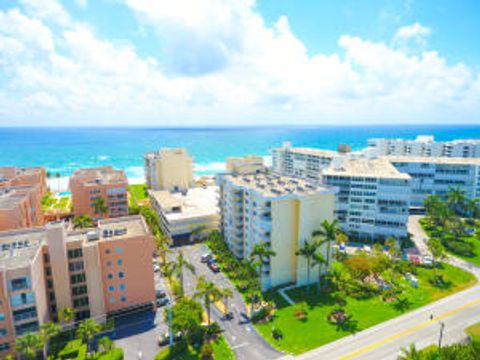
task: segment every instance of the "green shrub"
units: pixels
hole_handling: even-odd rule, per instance
[[[201,359],[211,359],[213,354],[213,349],[212,345],[208,342],[204,342],[202,346],[200,352]]]
[[[272,337],[276,340],[282,339],[283,337],[283,332],[279,329],[275,327],[272,327]]]
[[[444,246],[449,250],[456,254],[464,256],[471,257],[475,255],[474,252],[474,248],[475,248],[473,244],[465,241],[459,240],[453,240],[443,241]]]
[[[216,322],[214,322],[204,328],[205,334],[207,334],[207,335],[220,333],[222,331],[218,323]]]

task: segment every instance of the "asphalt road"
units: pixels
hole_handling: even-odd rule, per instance
[[[206,264],[201,263],[201,255],[209,251],[205,245],[201,244],[186,246],[177,249],[182,251],[184,255],[194,266],[196,271],[195,275],[191,274],[188,270],[184,272],[184,283],[186,295],[192,296],[195,292],[196,278],[203,275],[210,281],[212,281],[220,288],[228,287],[232,289],[234,296],[229,301],[230,310],[234,313],[234,319],[230,320],[221,320],[222,315],[216,307],[212,305],[212,320],[217,321],[224,330],[224,335],[235,354],[238,360],[272,360],[283,356],[282,354],[271,347],[257,332],[252,324],[239,324],[240,316],[241,311],[246,312],[246,307],[241,295],[230,282],[223,273],[213,273]]]

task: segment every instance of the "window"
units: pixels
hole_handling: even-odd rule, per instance
[[[122,271],[121,270],[118,274],[119,278],[124,278],[125,277],[125,273]]]
[[[5,314],[4,313],[0,313],[0,321],[1,321],[5,320]]]
[[[44,253],[43,255],[44,259],[44,262],[47,263],[48,263],[50,259],[49,260],[49,255],[48,253]]]
[[[49,279],[48,281],[47,279],[47,287],[48,289],[52,289],[53,287],[53,280]]]
[[[122,302],[126,302],[126,296],[121,296],[120,302],[121,301]]]
[[[83,261],[75,261],[77,262],[73,262],[69,263],[69,270],[70,272],[83,271],[84,269],[84,265]]]
[[[45,271],[47,276],[51,276],[51,268],[50,267],[46,267]]]
[[[122,266],[123,265],[123,261],[124,260],[121,259],[117,260],[117,262],[118,266]]]
[[[88,297],[84,297],[82,298],[74,299],[73,302],[74,307],[80,307],[87,306],[89,304]]]
[[[111,261],[107,261],[106,266],[109,267],[113,264],[112,263]]]
[[[10,348],[10,344],[7,342],[8,343],[4,343],[0,344],[0,351],[4,351],[9,349]]]
[[[111,284],[108,288],[109,291],[111,292],[115,291],[115,287],[112,285]]]
[[[0,337],[5,337],[7,334],[7,330],[2,328],[0,328]]]
[[[116,246],[115,250],[116,252],[116,254],[118,254],[122,253],[122,248],[120,246]]]
[[[105,251],[106,254],[110,254],[111,252],[111,250],[107,248]]]
[[[121,291],[125,291],[126,287],[125,284],[120,284],[119,287],[120,292]]]
[[[72,288],[72,292],[73,296],[75,296],[85,294],[87,293],[87,286],[83,285],[75,287]]]
[[[113,274],[111,273],[110,272],[107,276],[108,279],[113,279]]]
[[[82,257],[83,256],[83,252],[81,248],[77,248],[79,249],[69,249],[67,253],[69,259],[74,258]]]
[[[115,297],[110,297],[109,302],[112,304],[116,303],[115,302]]]
[[[22,277],[24,278],[20,278],[12,279],[10,283],[11,290],[14,291],[26,289],[30,287],[30,282],[28,278],[26,277]]]
[[[71,275],[71,283],[74,284],[82,282],[85,282],[86,278],[85,274],[84,273],[80,273],[80,274]]]

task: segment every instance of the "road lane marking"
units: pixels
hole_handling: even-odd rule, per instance
[[[364,347],[350,354],[340,358],[340,360],[347,360],[362,354],[387,343],[393,340],[397,339],[415,331],[425,327],[435,322],[437,322],[447,317],[471,307],[480,304],[480,299],[471,302],[449,311],[439,316],[420,324],[414,326],[375,343]]]
[[[241,344],[231,347],[232,350],[240,348],[248,345],[248,343],[241,343]]]

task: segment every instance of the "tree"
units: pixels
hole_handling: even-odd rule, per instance
[[[203,311],[201,305],[192,299],[187,297],[183,297],[176,302],[172,307],[172,331],[175,333],[182,332],[188,341],[190,342],[193,336],[201,330],[202,315]],[[164,315],[166,323],[168,323],[168,309],[165,309]]]
[[[184,280],[183,273],[184,269],[189,270],[193,274],[195,274],[195,269],[193,265],[183,256],[183,252],[179,251],[175,260],[169,262],[166,267],[168,272],[169,276],[173,275],[179,280],[180,286],[180,292],[182,298],[184,294]]]
[[[450,213],[448,208],[437,195],[428,195],[424,201],[424,205],[427,215],[436,226],[442,225],[443,226],[449,217]]]
[[[318,291],[320,294],[321,288],[321,280],[323,276],[323,272],[322,269],[326,262],[325,257],[320,253],[316,252],[314,255],[312,263],[313,266],[318,266],[318,276],[319,274],[318,281]]]
[[[28,358],[32,358],[36,357],[37,351],[42,348],[43,344],[40,335],[37,333],[28,333],[16,339],[16,350],[21,354]]]
[[[81,228],[81,229],[85,228],[89,228],[94,226],[92,218],[89,215],[85,214],[83,215],[77,216],[73,218],[73,221],[72,221],[75,228]]]
[[[395,238],[391,237],[387,239],[385,244],[388,246],[388,253],[390,257],[391,261],[391,281],[393,285],[395,278],[395,273],[396,265],[397,261],[401,254],[401,250],[398,246],[397,241]]]
[[[398,360],[421,360],[421,356],[419,352],[416,348],[414,344],[411,344],[409,348],[403,348],[401,349],[402,353],[402,355],[398,357]]]
[[[166,265],[167,261],[166,257],[167,253],[171,253],[169,240],[162,232],[158,232],[154,234],[156,245],[157,252],[159,255],[161,259],[162,265]]]
[[[95,320],[91,319],[84,319],[78,326],[76,330],[76,336],[79,340],[80,338],[82,342],[83,343],[87,344],[87,348],[89,349],[91,340],[101,331],[101,326]]]
[[[75,311],[74,309],[69,307],[66,307],[61,309],[58,315],[61,323],[64,325],[65,325],[73,321],[75,315]]]
[[[258,243],[254,245],[253,249],[250,255],[250,259],[254,262],[255,266],[259,268],[259,277],[260,285],[262,281],[263,267],[265,262],[269,262],[270,258],[276,255],[276,252],[272,250],[266,242],[261,242],[263,243]]]
[[[330,266],[330,262],[331,248],[332,242],[336,242],[336,237],[339,230],[338,227],[338,222],[336,219],[329,223],[327,219],[322,222],[322,228],[314,232],[312,236],[319,236],[317,235],[324,237],[322,242],[326,242],[327,246],[326,263],[327,268],[331,267]]]
[[[105,353],[110,351],[114,348],[114,344],[109,337],[105,336],[103,336],[103,337],[99,339],[97,344],[99,349],[102,353]]]
[[[222,295],[220,290],[216,286],[213,282],[207,281],[204,276],[200,276],[197,281],[196,288],[196,292],[194,296],[196,298],[203,298],[205,307],[207,311],[207,315],[208,325],[210,325],[211,317],[211,303],[219,300]]]
[[[307,293],[309,293],[311,284],[310,283],[310,272],[315,255],[321,245],[318,241],[314,241],[310,242],[307,240],[305,240],[303,245],[300,249],[296,251],[295,255],[297,256],[301,256],[306,259],[307,265]]]
[[[446,195],[447,197],[447,204],[449,208],[453,211],[458,214],[462,212],[463,212],[466,198],[465,195],[465,190],[461,189],[458,187],[450,187],[449,190]]]
[[[437,261],[442,259],[445,258],[445,250],[442,244],[440,239],[435,237],[432,237],[428,240],[427,245],[432,257],[434,274],[435,282],[438,282],[439,279],[438,279],[436,271],[437,265]]]
[[[96,197],[94,201],[93,202],[93,206],[95,214],[105,215],[108,211],[108,207],[106,203],[104,198],[100,197]]]
[[[476,217],[478,213],[480,210],[478,203],[479,203],[480,199],[476,198],[472,199],[466,199],[465,201],[464,208],[469,217]]]
[[[50,321],[41,325],[40,329],[40,333],[39,333],[42,341],[44,358],[47,359],[48,353],[48,348],[50,340],[57,335],[60,331],[60,326],[57,324],[51,321]]]
[[[226,287],[222,289],[221,292],[223,299],[225,307],[225,314],[227,314],[230,312],[229,309],[229,299],[233,297],[233,291],[231,288],[227,287]]]

